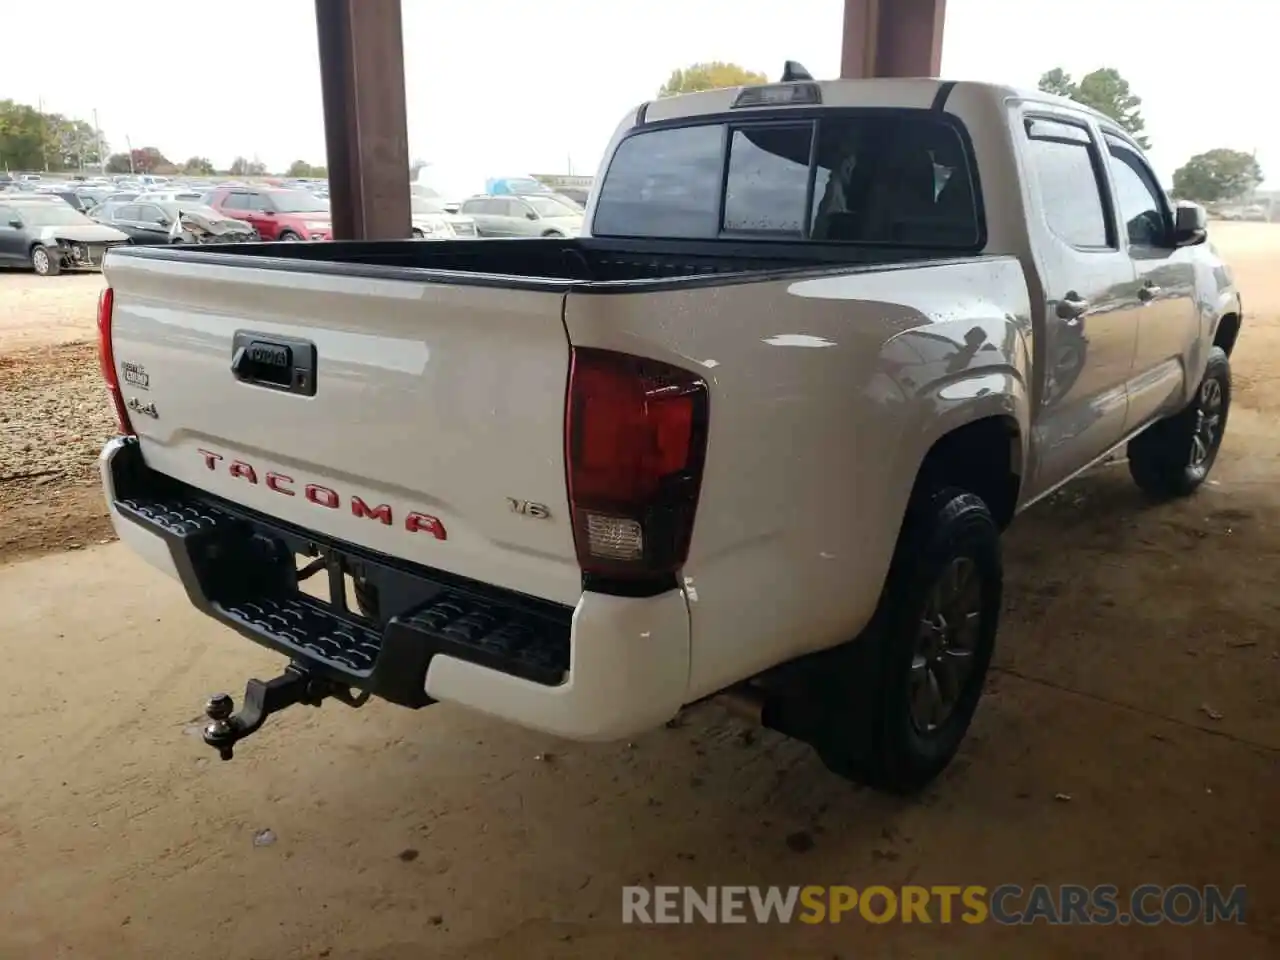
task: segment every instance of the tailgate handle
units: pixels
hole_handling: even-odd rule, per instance
[[[317,351],[314,344],[306,340],[259,334],[249,331],[236,331],[233,340],[233,356],[230,369],[234,377],[241,382],[306,396],[314,396],[316,392]]]

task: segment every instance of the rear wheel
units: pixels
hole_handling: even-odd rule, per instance
[[[558,231],[552,230],[544,233],[542,238],[564,238],[564,234]]]
[[[1194,400],[1178,414],[1157,422],[1131,441],[1128,447],[1129,469],[1134,480],[1145,493],[1160,500],[1189,495],[1203,483],[1216,460],[1226,426],[1231,396],[1231,382],[1229,361],[1223,348],[1212,347],[1205,371]]]
[[[857,782],[898,793],[921,789],[950,763],[964,738],[979,701],[995,641],[1002,596],[1002,567],[998,525],[983,500],[955,487],[917,495],[909,509],[878,612],[865,634],[844,648],[824,682],[826,714],[815,746],[830,770]]]
[[[285,230],[280,233],[278,237],[279,241],[284,242],[299,242],[302,238],[296,233],[289,230]]]
[[[411,231],[411,235],[413,239],[420,240],[424,238],[424,234],[421,230],[417,228],[413,228]]]
[[[60,273],[61,265],[59,256],[43,245],[36,245],[31,251],[31,261],[34,272],[40,276],[55,276]]]

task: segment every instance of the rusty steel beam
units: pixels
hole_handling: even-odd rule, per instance
[[[400,0],[315,0],[333,230],[334,239],[397,239],[410,237],[410,202],[404,58]]]
[[[844,0],[844,15],[840,77],[850,79],[881,77],[938,77],[940,70],[946,0]]]

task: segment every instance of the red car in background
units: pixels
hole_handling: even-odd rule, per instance
[[[237,186],[215,188],[207,199],[208,205],[230,217],[251,223],[265,241],[332,240],[331,216],[328,202],[302,190]]]

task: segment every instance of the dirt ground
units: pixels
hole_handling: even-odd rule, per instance
[[[1178,505],[1145,505],[1121,466],[1093,473],[1019,519],[1007,538],[1008,604],[988,692],[958,762],[921,798],[897,801],[854,789],[827,774],[807,748],[746,726],[711,706],[631,744],[569,745],[442,705],[417,714],[387,706],[298,708],[275,718],[226,765],[198,742],[199,707],[207,693],[275,672],[277,659],[192,612],[178,588],[109,540],[93,481],[92,456],[109,421],[89,346],[97,278],[0,276],[0,558],[0,649],[9,663],[0,782],[0,957],[419,960],[425,958],[947,957],[1275,958],[1280,952],[1280,543],[1280,225],[1215,224],[1212,238],[1232,260],[1244,292],[1247,320],[1234,360],[1236,392],[1226,444],[1209,486]],[[1246,884],[1250,897],[1246,925],[1073,928],[851,923],[811,927],[622,926],[620,886],[627,884],[1118,884]]]

